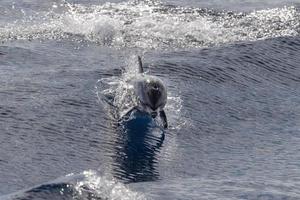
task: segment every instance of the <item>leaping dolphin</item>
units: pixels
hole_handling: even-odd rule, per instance
[[[142,61],[140,56],[138,56],[139,70],[138,69],[139,75],[133,80],[131,80],[132,83],[134,88],[134,92],[136,96],[139,104],[126,113],[129,113],[134,110],[138,110],[150,114],[152,118],[156,118],[159,112],[159,115],[163,123],[164,128],[168,128],[167,118],[164,109],[165,106],[167,101],[167,90],[162,81],[162,80],[155,76],[146,75],[143,68]]]

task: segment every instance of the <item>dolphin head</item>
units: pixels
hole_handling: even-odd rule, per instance
[[[145,111],[148,112],[154,119],[157,115],[157,111],[162,110],[164,107],[167,101],[167,90],[163,83],[159,78],[152,76],[145,76],[140,81],[140,87],[138,87],[138,90],[137,95],[140,102]]]

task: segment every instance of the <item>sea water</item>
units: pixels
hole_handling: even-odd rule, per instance
[[[226,1],[216,0],[212,1],[152,0],[129,1],[79,0],[19,1],[1,0],[0,5],[0,199],[178,199],[182,200],[201,199],[300,199],[300,41],[299,34],[300,22],[299,1],[293,0],[244,1],[238,0]],[[146,73],[160,77],[168,87],[168,101],[165,109],[169,125],[168,130],[163,130],[150,117],[138,115],[120,126],[117,118],[120,106],[125,105],[114,99],[127,100],[126,70],[136,67],[136,55],[142,55]]]

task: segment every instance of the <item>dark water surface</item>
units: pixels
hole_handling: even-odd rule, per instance
[[[220,1],[198,2],[168,1],[163,2],[151,1],[45,1],[41,2],[35,1],[14,2],[6,0],[0,2],[0,112],[0,199],[199,199],[300,199],[300,62],[299,13],[297,1],[232,1],[228,5]],[[170,127],[164,131],[147,116],[138,116],[122,126],[118,126],[112,112],[125,105],[117,104],[111,107],[102,100],[108,90],[118,99],[127,98],[117,91],[124,86],[124,71],[134,68],[136,54],[143,55],[144,65],[149,74],[159,76],[168,86],[168,101],[166,111]]]

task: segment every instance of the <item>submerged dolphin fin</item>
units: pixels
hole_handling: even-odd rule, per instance
[[[164,110],[161,110],[159,113],[161,120],[162,118],[164,128],[167,129],[168,128],[168,124],[166,115]]]
[[[139,73],[143,73],[144,72],[142,64],[142,61],[140,56],[138,56],[139,72],[138,70]]]

